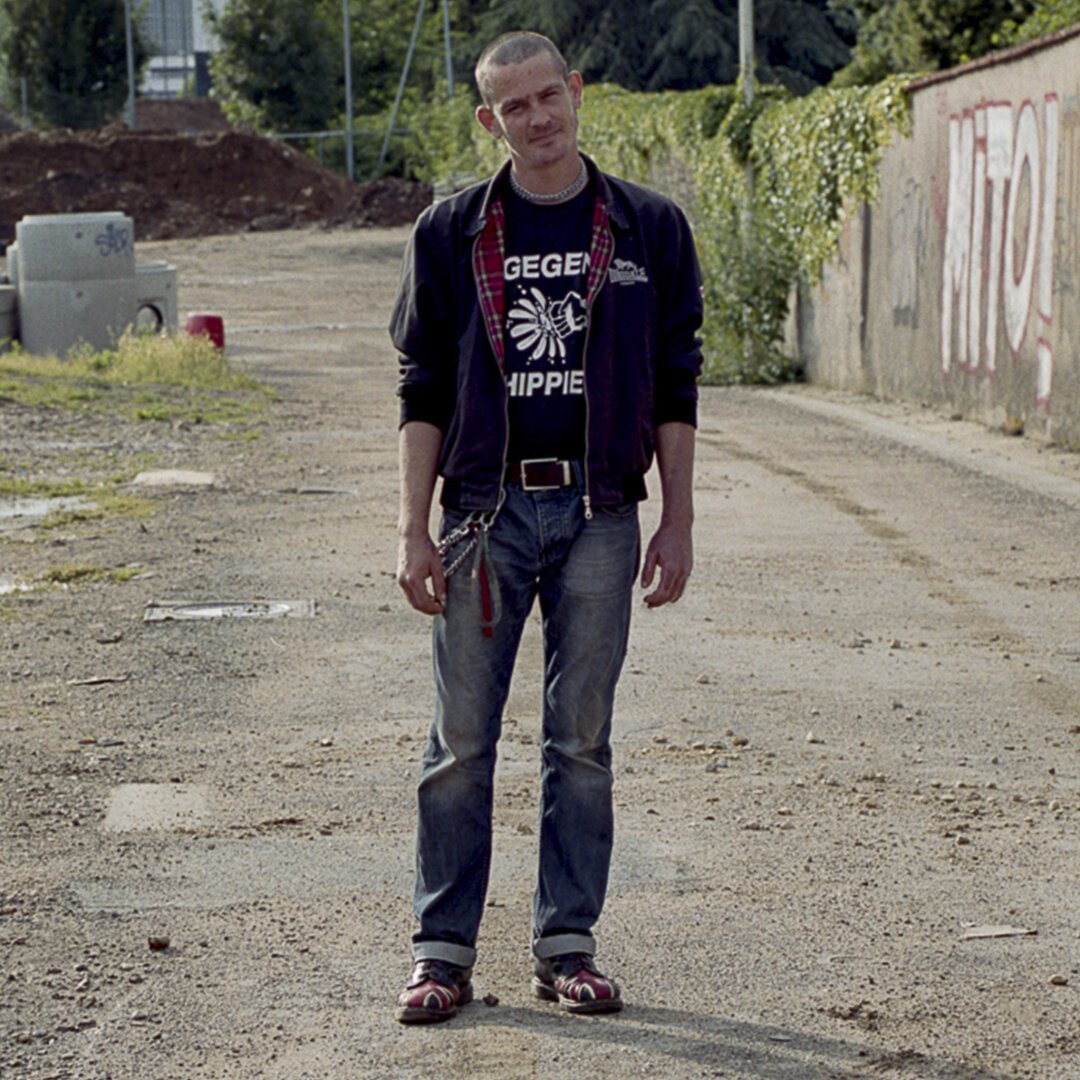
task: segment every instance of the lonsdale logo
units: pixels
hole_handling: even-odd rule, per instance
[[[613,263],[608,272],[610,281],[614,284],[648,283],[648,277],[644,269],[638,266],[630,260],[614,259]]]

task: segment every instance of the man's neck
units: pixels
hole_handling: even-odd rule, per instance
[[[578,179],[583,163],[580,154],[576,153],[543,169],[521,170],[516,164],[512,165],[514,176],[518,184],[529,192],[538,195],[550,195],[558,193],[569,187]]]

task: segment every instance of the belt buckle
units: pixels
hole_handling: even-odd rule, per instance
[[[542,459],[524,459],[520,462],[521,472],[521,486],[523,491],[538,491],[555,490],[564,486],[568,486],[571,480],[570,469],[570,464],[567,460],[561,462],[556,458],[546,458]],[[563,484],[530,484],[527,479],[527,470],[530,465],[546,465],[549,464],[561,464],[563,472]]]

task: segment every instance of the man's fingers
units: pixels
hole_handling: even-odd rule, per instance
[[[645,596],[644,600],[647,606],[653,608],[678,601],[684,593],[689,576],[687,572],[680,570],[670,570],[665,567],[662,561],[659,561],[660,579],[655,590]],[[643,575],[643,583],[647,588],[651,581],[646,581]]]
[[[646,554],[643,565],[641,576],[641,584],[645,589],[651,586],[659,560],[654,550],[650,547]]]
[[[403,576],[399,582],[411,606],[415,609],[423,613],[432,615],[440,613],[443,609],[443,603],[428,591],[426,578],[417,576]]]
[[[440,612],[446,604],[447,594],[447,588],[445,575],[441,559],[437,559],[433,565],[431,577],[434,599],[439,606]]]
[[[426,554],[419,557],[403,548],[399,560],[398,583],[411,606],[419,612],[430,615],[440,614],[444,609],[446,598],[446,582],[441,560],[437,554]]]

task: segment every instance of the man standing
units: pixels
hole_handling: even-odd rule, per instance
[[[593,930],[605,899],[613,837],[610,733],[614,695],[626,649],[633,589],[641,556],[637,504],[645,495],[644,476],[656,455],[662,491],[662,515],[641,567],[646,603],[654,608],[680,599],[692,568],[692,477],[702,310],[700,274],[688,223],[673,202],[603,173],[577,149],[577,117],[583,81],[546,37],[518,31],[492,41],[477,61],[478,121],[508,149],[509,161],[494,177],[424,211],[411,237],[390,332],[401,359],[401,500],[398,581],[413,608],[434,617],[435,715],[420,778],[412,976],[397,1002],[402,1023],[445,1021],[472,998],[471,976],[490,868],[493,779],[503,711],[524,622],[535,599],[540,603],[544,656],[539,870],[532,908],[533,993],[576,1013],[620,1010],[620,990],[595,967]],[[428,522],[436,480],[442,476],[440,543],[431,539]]]

